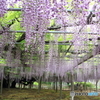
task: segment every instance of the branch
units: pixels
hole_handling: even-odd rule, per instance
[[[2,29],[2,31],[0,31],[0,34],[2,34],[12,26],[10,25],[13,25],[15,21],[15,19],[11,20],[11,23],[10,23],[5,26],[1,25],[3,24],[0,25]]]
[[[20,42],[25,39],[25,33],[21,34],[23,35],[15,42]]]
[[[92,52],[91,52],[87,54],[81,59],[78,60],[78,64],[74,66],[74,68],[78,67],[76,66],[79,65],[83,63],[91,58],[92,58],[97,55],[100,54],[100,42],[97,46],[96,44],[96,48],[93,49]],[[100,38],[99,36],[97,40],[100,40]],[[93,54],[94,53],[96,54]]]
[[[46,29],[48,30],[56,30],[61,28],[61,26],[57,27],[50,27]]]
[[[87,18],[87,24],[91,24],[92,20],[92,17],[95,17],[95,13],[94,15],[93,12],[90,12],[89,16]]]

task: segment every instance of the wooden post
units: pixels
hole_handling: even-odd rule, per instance
[[[54,81],[53,84],[53,88],[55,91],[55,73],[53,77]]]
[[[39,80],[38,91],[39,93],[41,89],[41,87],[42,77],[40,76]]]
[[[98,80],[96,80],[96,93],[98,90],[98,85],[97,87],[98,83]]]
[[[74,91],[74,77],[72,72],[71,75],[71,91]]]
[[[86,80],[84,83],[84,90],[86,91],[87,90],[86,85]]]
[[[8,72],[8,89],[10,89],[10,72]]]
[[[30,82],[29,87],[31,90],[33,82]]]
[[[0,91],[2,95],[3,87],[3,73],[1,73],[1,91]]]
[[[55,83],[55,87],[56,93],[58,89],[57,82],[57,77],[55,77],[56,82],[55,80],[56,85]]]
[[[71,76],[71,91],[74,91],[74,76],[72,71]],[[74,97],[72,95],[71,100],[74,100]]]
[[[60,100],[62,99],[62,80],[60,76]]]
[[[20,88],[20,83],[18,83],[18,87]]]
[[[96,78],[96,93],[98,90],[98,85],[97,87],[98,83],[98,79]],[[96,68],[96,77],[98,76],[97,73],[97,65]]]

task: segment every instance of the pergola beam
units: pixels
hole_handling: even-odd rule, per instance
[[[62,31],[46,31],[43,33],[48,33],[61,34],[74,34],[76,32],[72,32]],[[13,31],[15,30],[10,30],[8,31],[0,31],[0,33],[6,32],[13,33],[25,33],[27,32],[23,30],[19,30]],[[100,35],[99,33],[95,33],[94,31],[94,33],[90,32],[83,32],[83,33],[87,34]],[[31,31],[34,33],[38,33],[38,31]],[[82,33],[82,32],[81,31],[81,33]]]
[[[23,8],[8,8],[7,11],[23,11]],[[66,10],[67,12],[71,12],[73,10]]]
[[[7,11],[23,11],[23,8],[8,8]],[[71,12],[74,10],[67,10],[65,11]],[[94,12],[96,11],[92,11],[88,10],[87,12]]]
[[[22,8],[8,8],[7,11],[22,11]]]

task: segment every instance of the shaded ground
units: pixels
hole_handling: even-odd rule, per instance
[[[40,92],[40,94],[37,89],[21,89],[15,88],[17,89],[3,89],[3,93],[4,94],[0,95],[0,100],[59,100],[59,92],[55,92],[54,90],[48,89],[42,89]],[[100,100],[100,96],[75,96],[75,99],[73,100]],[[62,97],[63,99],[61,100],[70,100],[70,91],[65,90],[63,91],[62,92]]]

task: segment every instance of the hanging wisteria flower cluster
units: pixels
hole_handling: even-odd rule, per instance
[[[0,17],[3,17],[7,10],[7,4],[6,0],[0,0]]]
[[[27,46],[28,44],[27,48],[30,45],[34,47],[32,48],[36,48],[40,46],[38,45],[43,45],[41,41],[43,41],[43,38],[45,34],[45,31],[47,31],[47,28],[50,24],[50,20],[53,19],[59,19],[59,21],[62,21],[62,16],[63,16],[62,12],[66,12],[64,6],[65,6],[65,2],[61,1],[63,2],[57,2],[56,0],[52,2],[48,0],[41,1],[41,0],[40,1],[34,0],[27,0],[29,1],[24,1],[23,4],[23,25],[25,28],[26,32],[26,36]]]
[[[23,16],[23,26],[24,26],[26,31],[26,35],[25,40],[26,38],[27,48],[30,44],[32,48],[33,45],[33,48],[38,49],[36,48],[40,45],[43,38],[41,37],[44,37],[44,32],[46,31],[47,27],[49,24],[49,17],[48,15],[49,11],[47,7],[48,3],[48,2],[43,1],[31,0],[27,0],[29,1],[24,1],[23,4],[23,11],[24,9]]]
[[[89,2],[90,4],[91,0],[86,0],[88,1],[82,0],[73,0],[72,3],[72,5],[74,9],[72,10],[74,10],[73,13],[74,15],[75,13],[75,18],[78,18],[78,20],[77,24],[82,24],[80,25],[85,24],[86,24],[86,17],[88,14],[89,6]]]

